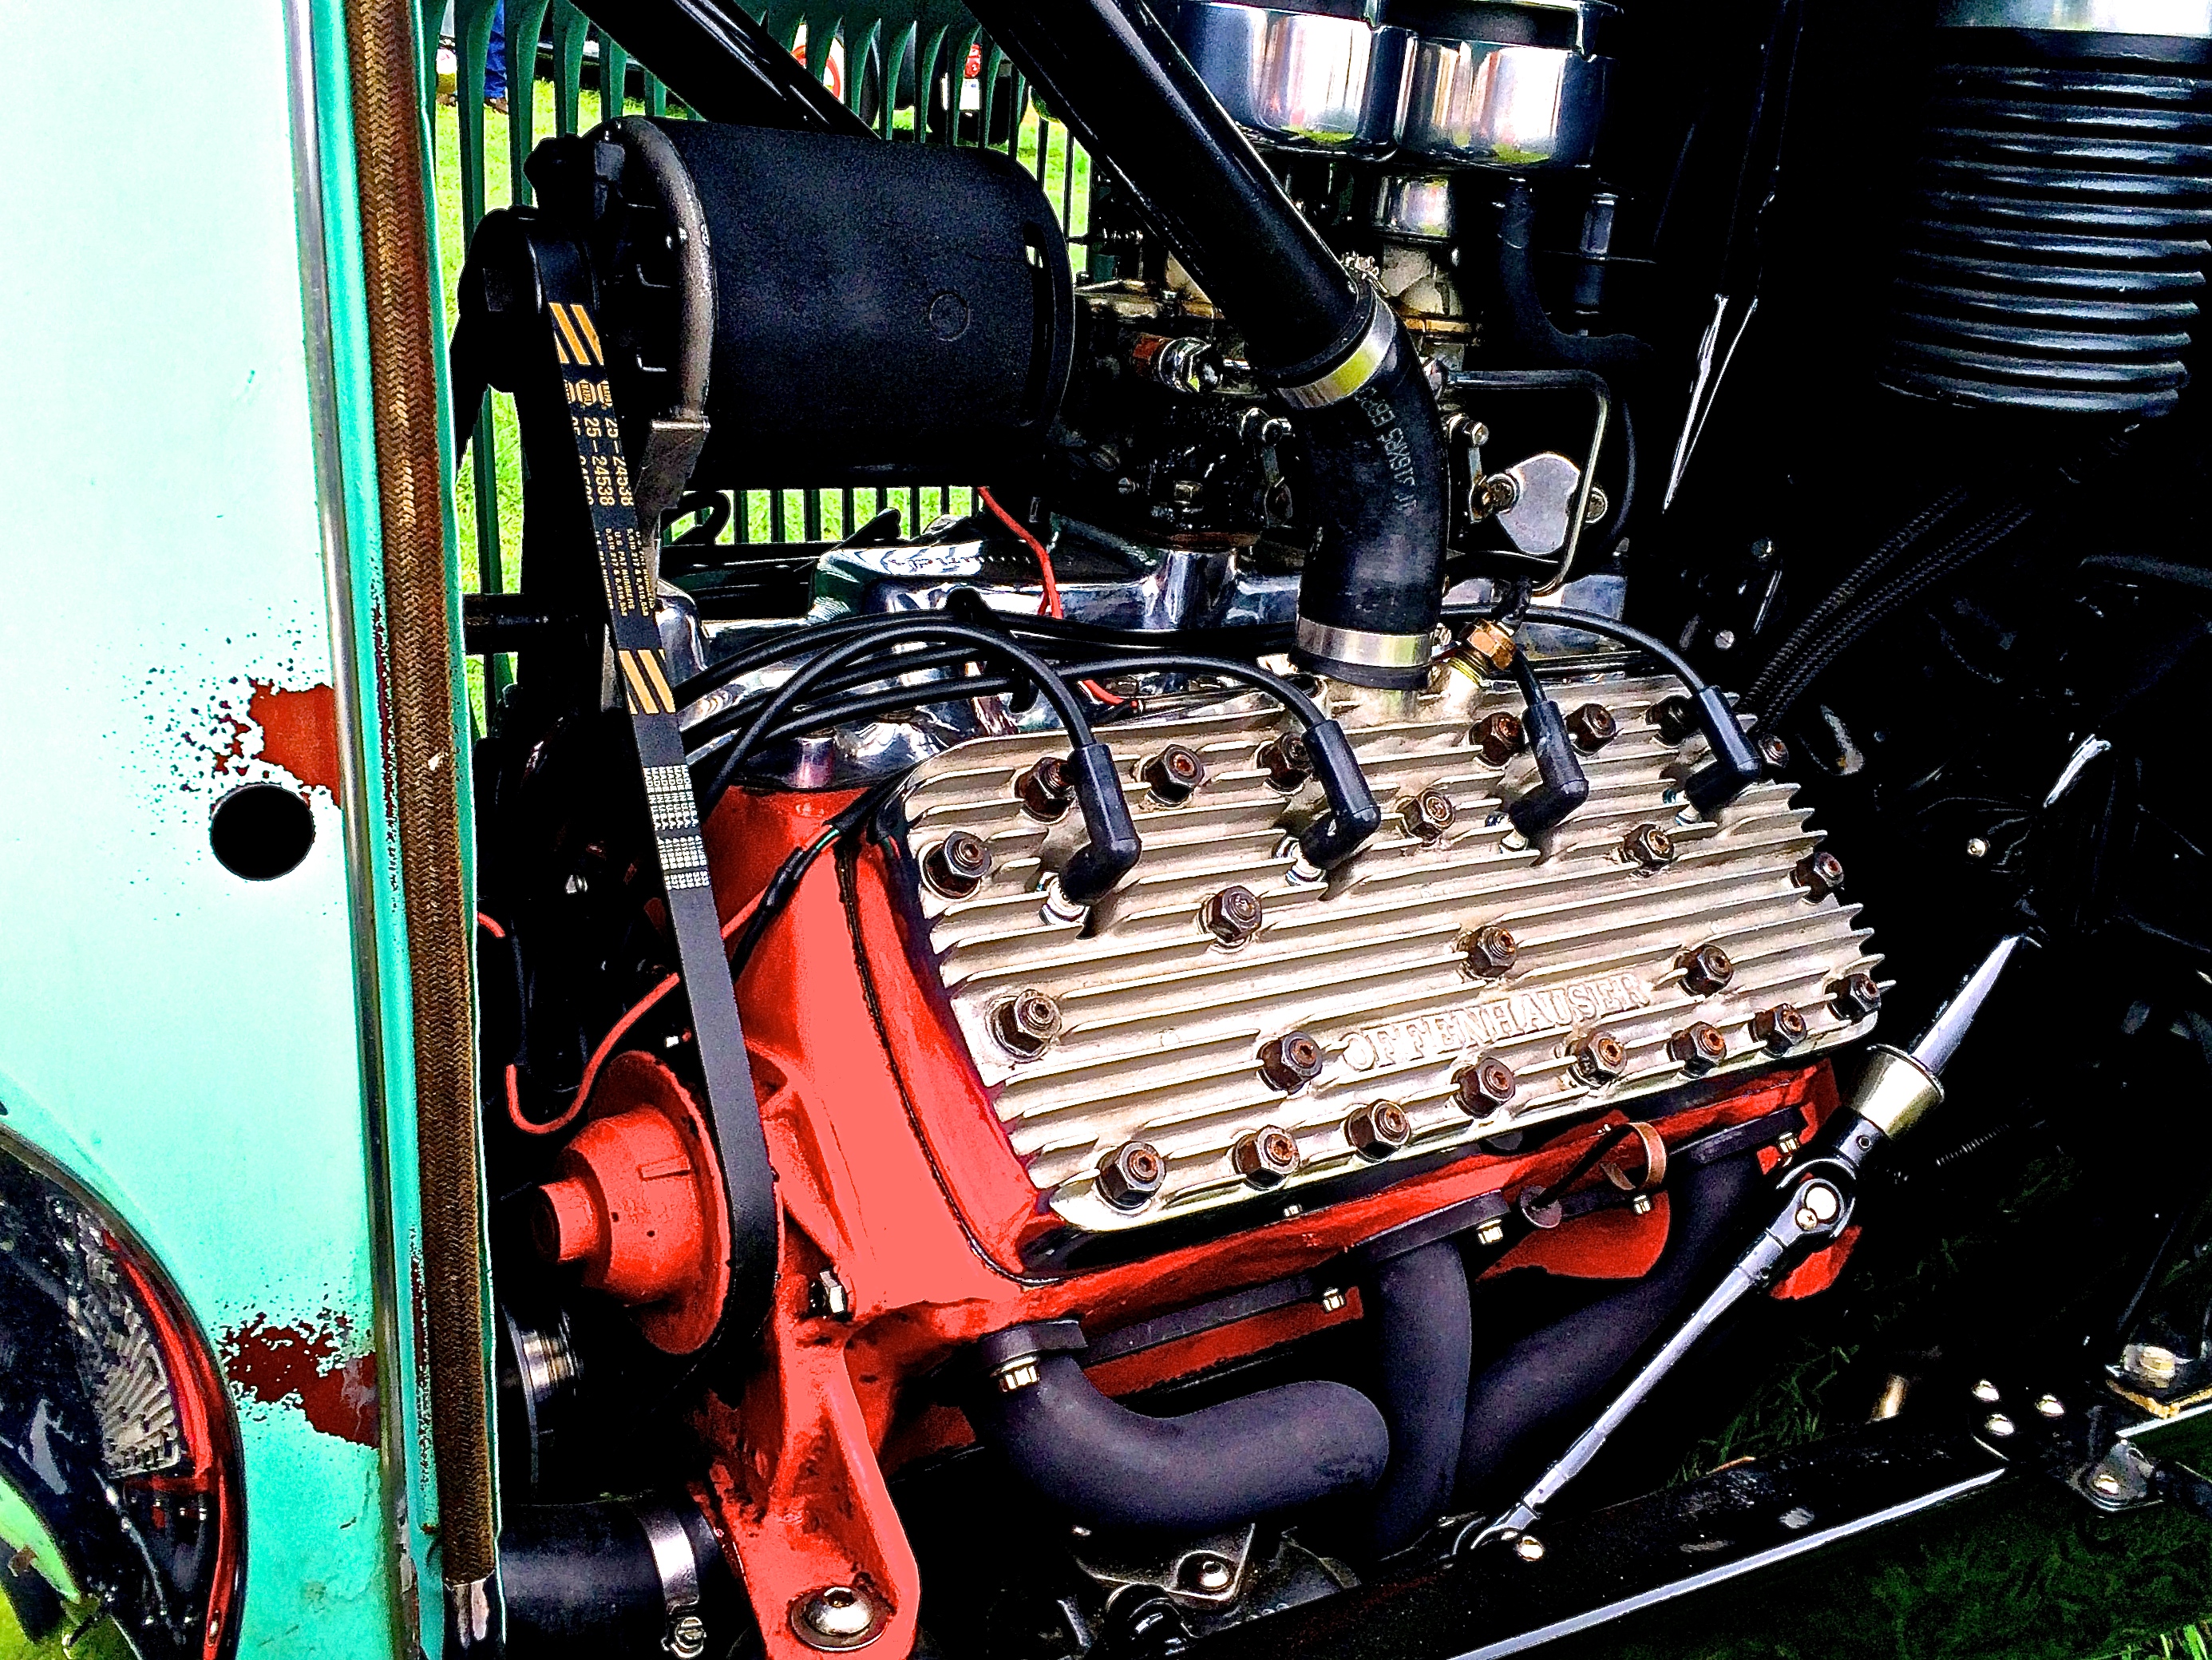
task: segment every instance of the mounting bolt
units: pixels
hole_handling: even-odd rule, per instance
[[[1477,623],[1470,629],[1462,648],[1487,664],[1494,672],[1504,672],[1510,668],[1515,646],[1511,635],[1496,623],[1486,621]]]
[[[1299,1164],[1298,1147],[1294,1137],[1281,1127],[1268,1125],[1240,1136],[1229,1151],[1231,1166],[1252,1186],[1262,1188],[1272,1187],[1297,1171]]]
[[[670,1626],[665,1642],[666,1651],[676,1660],[698,1660],[707,1652],[708,1630],[704,1620],[696,1614],[685,1614],[674,1620]]]
[[[1610,508],[1610,499],[1601,486],[1592,484],[1583,514],[1583,523],[1587,526],[1595,525],[1602,521]]]
[[[1565,724],[1576,747],[1586,753],[1594,753],[1602,749],[1618,735],[1619,724],[1608,708],[1592,702],[1583,705],[1565,715]]]
[[[1066,765],[1059,757],[1047,756],[1015,776],[1012,792],[1030,817],[1048,822],[1056,820],[1065,813],[1076,795],[1073,785],[1067,776]]]
[[[1502,767],[1523,749],[1526,739],[1521,718],[1507,711],[1498,711],[1474,724],[1469,733],[1469,744],[1481,754],[1486,763],[1493,767]]]
[[[1856,971],[1844,976],[1829,986],[1831,1007],[1838,1018],[1848,1022],[1856,1022],[1874,1015],[1882,1000],[1880,985],[1870,974],[1864,971]]]
[[[1668,1055],[1692,1074],[1700,1074],[1721,1064],[1728,1057],[1726,1037],[1715,1025],[1699,1020],[1674,1034],[1667,1043]]]
[[[1255,763],[1264,772],[1271,787],[1285,794],[1296,794],[1312,776],[1312,762],[1306,741],[1300,732],[1285,732],[1261,746],[1255,756]]]
[[[1732,980],[1735,967],[1729,954],[1718,944],[1708,944],[1684,952],[1676,960],[1683,973],[1683,986],[1695,997],[1711,996],[1726,988]]]
[[[2035,1408],[2039,1414],[2048,1419],[2055,1419],[2063,1416],[2065,1409],[2062,1402],[2054,1395],[2045,1394],[2038,1398],[2035,1403]]]
[[[1630,1201],[1630,1207],[1633,1215],[1641,1216],[1649,1214],[1654,1207],[1652,1197],[1648,1194],[1640,1193],[1632,1196]]]
[[[1476,1237],[1480,1243],[1486,1247],[1493,1247],[1503,1242],[1504,1236],[1504,1228],[1502,1219],[1493,1219],[1480,1224],[1476,1231]]]
[[[1673,837],[1656,824],[1644,823],[1634,826],[1624,837],[1618,849],[1619,857],[1625,862],[1648,872],[1660,869],[1672,863],[1677,854]]]
[[[1411,1140],[1412,1128],[1406,1114],[1397,1103],[1380,1100],[1356,1109],[1345,1121],[1344,1132],[1347,1142],[1365,1159],[1377,1163],[1405,1147]]]
[[[1646,721],[1656,729],[1662,742],[1670,745],[1680,745],[1695,728],[1695,710],[1689,699],[1681,696],[1671,696],[1655,702],[1647,711]]]
[[[1625,1073],[1628,1061],[1626,1046],[1611,1032],[1601,1030],[1571,1040],[1567,1048],[1576,1077],[1590,1087],[1599,1087],[1616,1080]]]
[[[872,1641],[879,1632],[879,1617],[875,1604],[866,1592],[851,1586],[837,1585],[820,1589],[793,1600],[788,1618],[793,1633],[807,1647],[833,1652],[860,1648]]]
[[[1533,1535],[1524,1534],[1515,1541],[1514,1553],[1520,1560],[1531,1563],[1541,1560],[1546,1553],[1546,1548],[1540,1540]]]
[[[1322,1048],[1316,1039],[1303,1031],[1291,1031],[1268,1041],[1259,1052],[1261,1078],[1272,1088],[1285,1092],[1294,1091],[1319,1075],[1322,1068]]]
[[[839,1320],[849,1320],[853,1315],[849,1290],[833,1268],[824,1268],[807,1285],[809,1316]]]
[[[1769,733],[1759,735],[1754,745],[1769,775],[1778,775],[1785,772],[1790,764],[1791,754],[1788,744],[1778,733]]]
[[[1140,765],[1138,776],[1150,787],[1151,800],[1164,807],[1183,805],[1206,781],[1207,774],[1204,763],[1194,751],[1182,745],[1170,744]]]
[[[1439,789],[1428,787],[1401,802],[1398,811],[1401,824],[1407,836],[1425,843],[1433,843],[1441,839],[1456,818],[1456,808],[1450,796]]]
[[[1965,849],[1967,858],[1977,860],[1985,857],[1990,851],[1990,844],[1985,838],[1978,836],[1968,838]]]
[[[1996,1438],[2002,1438],[2009,1437],[2014,1432],[2015,1426],[2010,1418],[2002,1414],[1993,1414],[1984,1420],[1983,1426],[1986,1432]]]
[[[1976,1400],[1984,1404],[1994,1404],[2001,1399],[2001,1389],[1992,1380],[1982,1379],[1974,1385],[1972,1393]]]
[[[1793,883],[1806,890],[1808,900],[1817,903],[1838,891],[1844,883],[1844,871],[1840,860],[1825,849],[1809,854],[1797,863],[1791,873]]]
[[[1121,1146],[1100,1167],[1096,1183],[1097,1193],[1117,1209],[1133,1211],[1140,1209],[1163,1188],[1167,1164],[1157,1147],[1146,1141],[1133,1140]]]
[[[995,1006],[988,1020],[992,1033],[1002,1048],[1018,1059],[1031,1059],[1043,1053],[1060,1035],[1063,1021],[1058,1005],[1048,994],[1035,988],[1024,988]]]
[[[921,872],[925,883],[940,897],[956,900],[967,898],[979,890],[992,869],[992,858],[982,838],[967,830],[955,829],[923,855]]]
[[[1230,885],[1210,896],[1200,907],[1199,916],[1200,926],[1223,946],[1234,948],[1248,941],[1260,931],[1264,919],[1261,903],[1258,896],[1242,885]]]
[[[1750,1037],[1777,1056],[1785,1055],[1808,1037],[1808,1029],[1803,1015],[1786,1001],[1753,1013],[1749,1024]]]
[[[1340,1288],[1329,1287],[1322,1292],[1318,1299],[1320,1307],[1326,1313],[1334,1313],[1340,1311],[1346,1305],[1348,1299],[1346,1292]]]
[[[2130,1344],[2124,1349],[2123,1369],[2133,1380],[2157,1389],[2171,1386],[2179,1373],[2180,1357],[2172,1351],[2161,1346],[2147,1344]]]
[[[2108,1498],[2117,1498],[2123,1493],[2124,1485],[2117,1473],[2108,1469],[2100,1469],[2091,1476],[2089,1485],[2099,1495]]]
[[[1482,1055],[1454,1075],[1455,1100],[1470,1117],[1482,1118],[1490,1116],[1510,1104],[1517,1091],[1517,1078],[1512,1067],[1502,1060],[1492,1055]]]
[[[1469,972],[1480,978],[1494,978],[1510,971],[1517,959],[1518,946],[1513,933],[1500,925],[1484,925],[1462,936],[1457,943]]]

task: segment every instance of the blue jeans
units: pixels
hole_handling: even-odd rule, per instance
[[[487,99],[504,98],[507,92],[507,45],[503,3],[495,8],[489,40],[484,82],[484,94]]]

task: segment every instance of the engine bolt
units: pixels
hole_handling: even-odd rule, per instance
[[[1141,764],[1138,775],[1150,787],[1151,798],[1158,805],[1170,806],[1183,805],[1206,780],[1206,767],[1197,754],[1184,745],[1171,744]]]
[[[1992,1414],[1984,1420],[1984,1428],[1990,1436],[2000,1438],[2009,1438],[2014,1432],[2015,1427],[2010,1418],[2002,1414]]]
[[[983,839],[969,831],[953,830],[923,857],[921,870],[925,882],[935,893],[950,899],[965,899],[979,890],[992,869],[992,859]]]
[[[1394,1102],[1382,1101],[1362,1106],[1351,1114],[1345,1122],[1344,1131],[1347,1142],[1366,1160],[1379,1161],[1406,1146],[1411,1140],[1412,1128],[1402,1108]]]
[[[1565,725],[1576,747],[1586,753],[1594,753],[1602,749],[1619,734],[1618,722],[1608,708],[1592,702],[1579,707],[1566,715]]]
[[[1510,669],[1513,659],[1514,643],[1510,634],[1494,622],[1480,622],[1470,629],[1462,648],[1472,654],[1495,672],[1503,672]]]
[[[1511,1067],[1496,1056],[1484,1055],[1457,1073],[1454,1078],[1455,1095],[1458,1105],[1473,1118],[1488,1117],[1509,1104],[1517,1092],[1517,1077]]]
[[[1073,800],[1075,792],[1061,758],[1048,755],[1016,776],[1012,791],[1031,817],[1049,822],[1062,817]]]
[[[1684,987],[1695,997],[1710,996],[1725,988],[1732,981],[1735,967],[1729,954],[1717,944],[1707,944],[1683,952],[1677,959],[1677,965],[1682,969]]]
[[[1792,872],[1792,882],[1806,890],[1808,900],[1817,903],[1838,891],[1844,884],[1844,873],[1841,862],[1830,852],[1820,850],[1809,854],[1797,863]]]
[[[1585,1084],[1595,1088],[1618,1079],[1626,1071],[1627,1054],[1625,1045],[1611,1033],[1601,1030],[1571,1041],[1567,1048],[1575,1073]]]
[[[1759,757],[1770,775],[1779,775],[1788,769],[1792,757],[1788,743],[1778,733],[1766,733],[1756,739],[1756,747]]]
[[[1587,526],[1595,525],[1602,521],[1610,509],[1610,499],[1601,486],[1592,484],[1583,514],[1583,523]]]
[[[1785,1055],[1808,1036],[1808,1027],[1802,1014],[1793,1005],[1784,1002],[1755,1012],[1748,1024],[1751,1037],[1777,1056]]]
[[[1261,1077],[1271,1087],[1286,1093],[1294,1091],[1316,1078],[1322,1069],[1322,1048],[1314,1037],[1302,1031],[1289,1031],[1263,1044],[1259,1055]]]
[[[1973,1397],[1984,1404],[1994,1404],[2001,1399],[2002,1393],[1996,1383],[1986,1379],[1978,1381],[1972,1391]]]
[[[1510,932],[1500,925],[1485,925],[1462,937],[1457,944],[1470,972],[1479,977],[1497,977],[1510,970],[1517,959],[1518,944]]]
[[[1244,1134],[1235,1141],[1230,1153],[1231,1165],[1250,1185],[1264,1188],[1274,1185],[1298,1169],[1299,1157],[1297,1141],[1287,1130],[1271,1125]]]
[[[1623,860],[1646,871],[1655,871],[1672,863],[1676,856],[1676,848],[1670,834],[1656,824],[1644,823],[1637,825],[1629,831],[1620,845],[1619,854]]]
[[[2065,1409],[2062,1402],[2053,1395],[2045,1394],[2038,1398],[2035,1403],[2035,1408],[2039,1414],[2045,1418],[2055,1419],[2063,1416]]]
[[[1261,746],[1255,757],[1256,763],[1266,774],[1270,786],[1285,794],[1295,794],[1311,778],[1312,768],[1311,757],[1303,734],[1294,731],[1283,733]]]
[[[1651,705],[1646,714],[1646,721],[1656,729],[1662,742],[1669,745],[1680,745],[1696,725],[1694,709],[1690,699],[1680,696],[1671,696],[1661,699]]]
[[[1522,1561],[1533,1563],[1540,1560],[1546,1554],[1546,1548],[1541,1541],[1533,1535],[1523,1534],[1515,1541],[1514,1549],[1516,1557]]]
[[[836,1585],[821,1589],[794,1600],[790,1608],[790,1623],[795,1635],[810,1648],[830,1652],[861,1648],[872,1641],[878,1632],[878,1615],[874,1603],[866,1592],[852,1586]]]
[[[1670,1037],[1667,1046],[1668,1055],[1692,1074],[1699,1074],[1721,1064],[1727,1057],[1727,1043],[1724,1035],[1711,1023],[1697,1021]]]
[[[1520,718],[1508,711],[1498,711],[1476,722],[1470,730],[1469,741],[1490,766],[1503,767],[1524,747],[1525,735]]]
[[[1056,1002],[1043,991],[1026,988],[995,1006],[990,1015],[991,1032],[1003,1048],[1018,1059],[1030,1059],[1043,1053],[1059,1037],[1062,1029],[1062,1018]]]
[[[1239,946],[1259,933],[1264,918],[1261,899],[1246,887],[1232,885],[1209,897],[1202,904],[1198,915],[1201,927],[1224,947]]]
[[[1097,1179],[1097,1190],[1109,1203],[1120,1209],[1129,1211],[1139,1210],[1164,1186],[1166,1162],[1154,1145],[1138,1140],[1123,1145],[1101,1166]]]
[[[1844,976],[1829,987],[1831,1006],[1839,1018],[1850,1023],[1863,1019],[1876,1012],[1881,1000],[1880,984],[1866,971],[1857,971]]]
[[[1456,806],[1449,794],[1433,787],[1423,789],[1418,795],[1403,800],[1399,807],[1399,818],[1407,836],[1428,844],[1440,840],[1456,818]]]

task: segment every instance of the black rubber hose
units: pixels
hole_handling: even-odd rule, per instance
[[[871,130],[818,79],[819,64],[810,68],[781,46],[766,27],[734,0],[582,0],[579,9],[654,72],[696,114],[708,120],[752,126],[871,136]]]
[[[1668,1183],[1671,1227],[1661,1258],[1648,1274],[1510,1346],[1477,1376],[1468,1392],[1455,1502],[1474,1508],[1534,1470],[1648,1347],[1706,1290],[1729,1251],[1741,1243],[1738,1213],[1751,1195],[1767,1189],[1755,1156],[1743,1154],[1683,1169]]]
[[[1036,1383],[1003,1393],[987,1381],[973,1393],[969,1410],[978,1431],[1038,1494],[1094,1525],[1189,1534],[1205,1533],[1371,1487],[1382,1476],[1391,1450],[1383,1417],[1364,1395],[1340,1383],[1308,1381],[1280,1385],[1176,1417],[1154,1419],[1103,1396],[1070,1353],[1038,1356]]]
[[[614,1501],[508,1508],[499,1539],[499,1565],[505,1599],[507,1660],[597,1660],[611,1654],[660,1654],[666,1633],[668,1595],[638,1503]],[[710,1630],[728,1628],[732,1619],[746,1619],[719,1545],[695,1504],[684,1496],[659,1507],[661,1528],[681,1529],[690,1549],[700,1610]]]
[[[1641,365],[1651,356],[1651,348],[1638,337],[1625,334],[1595,336],[1565,334],[1553,323],[1539,296],[1532,258],[1534,193],[1526,179],[1509,179],[1500,204],[1492,273],[1500,308],[1484,339],[1485,359],[1509,367],[1570,367],[1613,376]]]
[[[1389,1432],[1390,1462],[1370,1503],[1367,1545],[1371,1555],[1384,1555],[1406,1547],[1448,1508],[1459,1466],[1472,1356],[1472,1323],[1466,1266],[1456,1240],[1443,1239],[1385,1262],[1374,1271],[1364,1286],[1367,1317],[1373,1323],[1378,1384],[1375,1399]]]

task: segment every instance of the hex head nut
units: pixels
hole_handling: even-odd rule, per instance
[[[1875,1013],[1881,1005],[1882,994],[1879,982],[1869,973],[1862,970],[1847,974],[1829,986],[1831,1007],[1839,1018],[1850,1023],[1863,1020]]]
[[[1260,931],[1264,921],[1263,905],[1258,896],[1242,885],[1231,885],[1206,897],[1199,912],[1200,926],[1221,946],[1234,948],[1248,941]]]
[[[1585,753],[1595,753],[1613,740],[1619,732],[1619,724],[1610,710],[1601,704],[1592,702],[1580,706],[1566,715],[1565,725],[1575,746]]]
[[[1625,1074],[1627,1067],[1627,1049],[1619,1038],[1608,1031],[1601,1030],[1571,1039],[1567,1049],[1575,1075],[1584,1084],[1595,1088],[1616,1080]]]
[[[1346,1119],[1343,1128],[1347,1141],[1363,1158],[1377,1163],[1405,1147],[1412,1138],[1412,1127],[1402,1108],[1395,1102],[1379,1101],[1358,1107]]]
[[[1694,707],[1687,697],[1677,695],[1662,698],[1651,705],[1646,714],[1647,722],[1656,728],[1662,741],[1669,745],[1680,745],[1695,728]]]
[[[1297,1170],[1300,1160],[1297,1140],[1287,1130],[1270,1124],[1240,1135],[1229,1151],[1231,1167],[1251,1185],[1262,1188],[1273,1186]]]
[[[1525,747],[1525,733],[1520,718],[1508,711],[1497,711],[1475,722],[1470,731],[1469,744],[1481,754],[1486,763],[1493,767],[1503,767]]]
[[[1517,1077],[1512,1067],[1498,1057],[1483,1055],[1459,1071],[1454,1078],[1455,1100],[1470,1117],[1486,1118],[1509,1105],[1517,1092]]]
[[[1636,825],[1625,836],[1620,846],[1619,854],[1623,861],[1647,872],[1661,869],[1674,862],[1677,851],[1673,836],[1657,824],[1644,823]]]
[[[1033,1059],[1052,1046],[1062,1031],[1062,1016],[1055,1000],[1042,990],[1032,988],[1021,989],[994,1006],[989,1018],[991,1031],[1002,1048],[1018,1059]]]
[[[1312,775],[1312,761],[1304,734],[1293,731],[1282,733],[1261,746],[1255,757],[1256,764],[1263,770],[1272,788],[1289,795],[1302,788]]]
[[[963,829],[950,832],[922,857],[921,872],[926,885],[939,896],[951,899],[965,899],[978,891],[990,873],[993,860],[983,838]]]
[[[1505,927],[1495,924],[1480,927],[1462,936],[1458,944],[1468,970],[1478,977],[1494,978],[1510,971],[1517,959],[1518,946],[1514,935]]]
[[[1046,822],[1055,821],[1064,814],[1074,799],[1074,787],[1061,758],[1048,755],[1017,775],[1012,791],[1030,816]]]
[[[1808,900],[1816,903],[1838,891],[1844,882],[1844,866],[1836,855],[1823,849],[1808,854],[1792,869],[1792,882],[1806,891]]]
[[[1397,812],[1403,831],[1411,838],[1428,844],[1440,840],[1456,818],[1456,807],[1449,794],[1431,787],[1401,802]]]
[[[1208,773],[1204,763],[1195,751],[1182,745],[1170,744],[1140,764],[1138,775],[1148,785],[1152,800],[1159,805],[1172,806],[1185,804],[1205,782]]]
[[[1750,1037],[1777,1056],[1785,1055],[1808,1037],[1809,1029],[1803,1015],[1792,1005],[1785,1002],[1755,1012],[1749,1022]]]
[[[1769,776],[1779,776],[1786,772],[1790,763],[1791,753],[1789,745],[1778,733],[1769,733],[1756,738],[1755,746],[1760,760]]]
[[[1719,1029],[1707,1022],[1697,1021],[1671,1036],[1667,1045],[1668,1055],[1693,1076],[1711,1070],[1727,1060],[1727,1040]]]
[[[1111,1206],[1127,1212],[1140,1209],[1163,1188],[1167,1164],[1157,1147],[1147,1141],[1132,1140],[1116,1150],[1100,1167],[1097,1179],[1097,1190]]]
[[[1323,1051],[1318,1041],[1305,1032],[1294,1031],[1273,1038],[1262,1046],[1259,1055],[1261,1078],[1272,1088],[1288,1093],[1318,1078],[1323,1065]]]
[[[1676,961],[1683,971],[1683,986],[1695,997],[1711,996],[1725,988],[1731,982],[1735,968],[1731,957],[1721,946],[1709,943],[1685,952]]]

